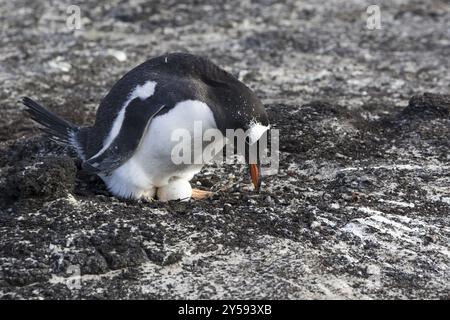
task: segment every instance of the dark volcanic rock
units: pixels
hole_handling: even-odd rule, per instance
[[[409,115],[421,117],[450,117],[450,95],[444,95],[428,93],[424,93],[423,95],[418,95],[411,98],[407,107],[403,111],[404,114]]]
[[[126,3],[121,1],[84,2],[80,6],[83,22],[82,30],[69,30],[66,24],[68,2],[24,1],[3,2],[0,6],[2,36],[0,40],[0,257],[0,298],[64,299],[175,298],[364,298],[368,299],[415,298],[448,299],[450,276],[450,191],[449,44],[450,4],[437,0],[428,2],[395,0],[380,4],[382,29],[366,29],[367,1],[279,1],[220,3],[192,1],[187,5],[174,0]],[[79,125],[92,124],[98,103],[117,79],[144,59],[170,51],[187,51],[208,56],[247,83],[261,97],[269,113],[273,127],[280,130],[280,166],[277,174],[265,175],[260,194],[250,190],[247,169],[238,165],[208,166],[192,181],[197,187],[218,192],[209,200],[166,203],[122,200],[111,196],[100,179],[82,171],[73,151],[38,134],[38,126],[26,119],[16,99],[24,94],[35,98],[54,112]]]
[[[76,168],[73,159],[66,157],[55,158],[49,157],[45,157],[34,161],[24,161],[13,164],[6,172],[6,177],[0,187],[0,195],[6,201],[12,201],[23,198],[43,198],[47,200],[57,199],[73,192],[75,183]]]

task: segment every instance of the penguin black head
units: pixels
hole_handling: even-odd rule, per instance
[[[206,66],[199,72],[202,83],[207,84],[210,103],[218,128],[225,137],[227,130],[243,130],[246,134],[246,144],[251,145],[256,144],[256,150],[259,150],[259,140],[264,133],[269,129],[269,121],[267,113],[262,103],[253,91],[244,84],[229,73],[209,62],[209,60],[205,60]],[[260,184],[260,163],[259,154],[252,159],[249,155],[249,149],[247,145],[244,155],[249,166],[251,178],[256,190],[259,190]]]
[[[233,86],[236,93],[235,95],[231,94],[228,98],[229,104],[224,105],[226,112],[225,129],[231,129],[235,130],[242,129],[246,134],[246,138],[245,159],[249,166],[251,179],[256,191],[259,191],[261,183],[260,172],[259,142],[261,137],[269,128],[269,121],[267,113],[262,103],[252,91],[237,79],[236,82],[230,85]],[[250,157],[250,145],[255,145],[256,157]]]
[[[241,129],[245,131],[250,130],[258,125],[262,128],[253,131],[251,138],[251,142],[255,142],[260,138],[257,133],[265,127],[267,131],[269,124],[269,120],[265,108],[257,96],[244,84],[230,74],[224,72],[221,81],[216,79],[213,84],[214,89],[211,93],[213,100],[212,107],[216,116],[218,128],[225,135],[227,129],[232,129],[234,130]],[[211,85],[211,81],[207,83]]]

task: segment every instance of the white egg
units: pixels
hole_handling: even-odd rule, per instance
[[[192,194],[192,188],[189,182],[185,180],[178,179],[169,183],[168,185],[158,188],[157,193],[158,200],[162,201],[177,200],[187,201],[191,198]]]

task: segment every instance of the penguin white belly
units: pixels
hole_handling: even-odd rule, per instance
[[[172,135],[175,130],[180,129],[189,134],[192,139],[191,148],[191,154],[201,157],[204,147],[210,143],[192,143],[196,139],[201,142],[205,129],[218,129],[213,114],[209,107],[204,102],[193,100],[187,100],[178,103],[165,114],[153,118],[148,127],[135,154],[121,166],[116,169],[108,176],[101,176],[112,193],[127,198],[154,198],[156,193],[161,200],[183,199],[190,198],[192,191],[189,182],[202,168],[204,164],[184,164],[175,164],[172,158],[172,150],[181,140],[173,140]],[[225,140],[223,136],[219,139],[212,142],[215,151],[220,152]],[[198,127],[201,122],[201,130],[194,130],[194,126]]]

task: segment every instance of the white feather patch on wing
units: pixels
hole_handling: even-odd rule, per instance
[[[148,98],[154,94],[155,86],[156,88],[157,83],[153,81],[147,81],[145,84],[136,86],[134,90],[129,94],[128,98],[122,107],[118,115],[114,121],[113,125],[109,134],[103,143],[102,149],[96,154],[89,159],[92,159],[97,157],[107,150],[114,140],[118,135],[121,129],[125,116],[126,109],[129,104],[133,99],[138,98],[144,100]]]

